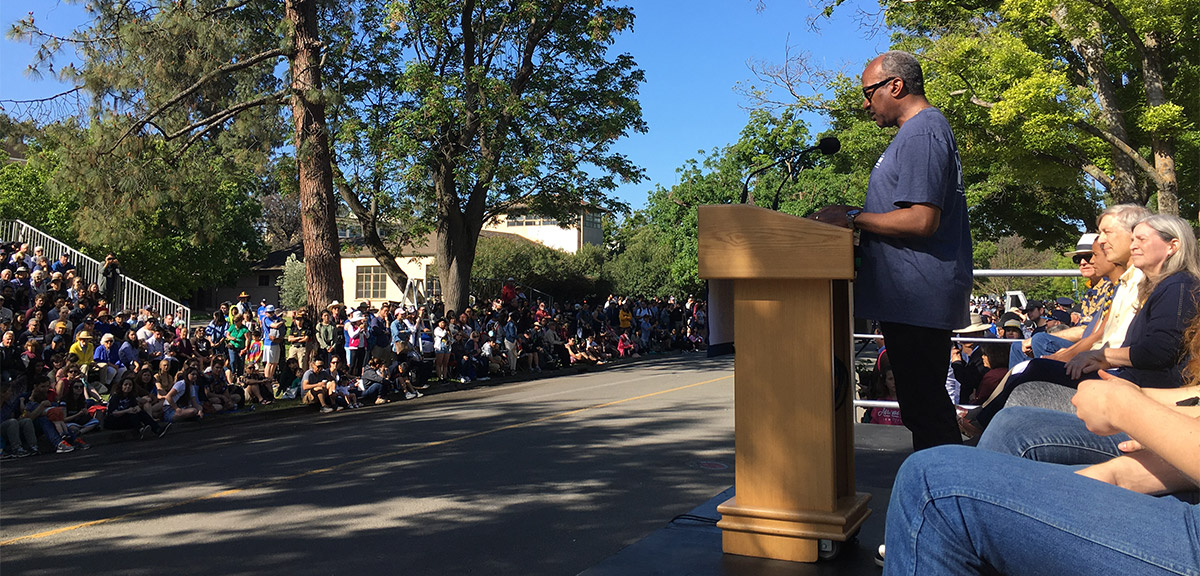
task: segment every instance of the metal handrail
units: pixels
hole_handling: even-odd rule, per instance
[[[973,270],[974,277],[1079,277],[1079,270],[1069,269],[1049,269],[1027,270],[1001,269]],[[894,401],[868,400],[854,399],[853,407],[868,409],[877,407],[892,408],[899,408],[898,402]],[[956,336],[950,339],[955,342],[982,343],[1013,343],[1024,342],[1021,339],[960,337]],[[873,334],[853,333],[852,337],[856,340],[871,339],[879,338],[881,335]],[[959,404],[959,407],[971,409],[976,406]]]
[[[976,270],[972,273],[976,277],[1079,277],[1079,271],[1074,269],[1051,269],[1029,270],[999,269],[990,269],[986,270]]]
[[[1,219],[0,224],[0,241],[27,243],[44,248],[46,258],[52,263],[65,253],[75,266],[79,276],[90,282],[98,282],[103,268],[102,263],[73,248],[69,245],[18,219]],[[176,323],[186,326],[190,325],[191,311],[187,306],[152,289],[142,283],[122,275],[115,292],[115,302],[109,302],[112,309],[139,309],[148,305],[160,314],[173,313],[176,318]]]

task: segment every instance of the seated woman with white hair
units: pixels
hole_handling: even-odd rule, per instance
[[[106,388],[111,386],[112,382],[120,382],[127,369],[119,354],[119,348],[115,342],[115,336],[111,333],[107,333],[100,337],[100,345],[96,347],[93,356],[93,362],[89,371],[92,381],[99,380]]]

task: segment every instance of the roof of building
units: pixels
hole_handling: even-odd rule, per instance
[[[288,257],[294,254],[298,260],[304,261],[303,244],[296,244],[287,248],[270,252],[265,257],[251,265],[251,270],[258,272],[275,271],[282,271]],[[435,245],[435,232],[426,235],[395,253],[398,258],[416,258],[434,256],[436,252]],[[373,255],[361,238],[347,240],[341,239],[341,258],[351,258],[372,257]],[[489,230],[482,230],[479,236],[483,238],[506,238],[531,244],[541,245],[534,241],[516,234]]]

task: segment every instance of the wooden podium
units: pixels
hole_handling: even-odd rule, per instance
[[[871,511],[866,507],[871,495],[856,492],[854,468],[851,302],[850,282],[854,275],[852,231],[749,205],[699,206],[699,277],[733,280],[734,294],[736,496],[719,506],[724,553],[812,563],[818,559],[818,540],[845,541],[855,533]]]

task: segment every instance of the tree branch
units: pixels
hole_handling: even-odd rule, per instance
[[[363,242],[394,283],[403,290],[407,285],[409,279],[407,275],[399,265],[396,258],[384,243],[378,233],[378,221],[377,216],[367,209],[363,204],[356,193],[349,186],[337,162],[331,159],[334,181],[340,195],[363,228]]]
[[[280,48],[259,53],[244,60],[222,66],[198,79],[195,83],[176,95],[147,115],[133,124],[120,136],[107,153],[113,152],[124,139],[166,110],[181,101],[209,81],[221,75],[248,67],[271,58],[288,55],[290,50]]]
[[[1148,177],[1155,181],[1156,184],[1160,184],[1160,177],[1152,165],[1135,150],[1125,142],[1108,131],[1100,128],[1084,120],[1080,120],[1071,123],[1085,132],[1103,140],[1121,152],[1128,157],[1144,171]]]
[[[250,101],[244,102],[214,113],[200,120],[169,134],[164,133],[164,138],[169,141],[177,138],[199,127],[219,123],[243,110],[269,103],[274,100],[281,100],[291,90],[286,88]]]
[[[266,104],[274,100],[281,100],[289,93],[290,89],[283,89],[276,92],[251,101],[236,105],[209,116],[204,120],[170,135],[164,133],[164,137],[168,140],[178,137],[190,130],[200,126],[206,126],[203,130],[192,135],[176,153],[177,157],[182,155],[192,145],[202,137],[228,119],[234,116],[239,112],[246,109]]]
[[[51,101],[63,96],[83,90],[84,86],[80,85],[55,95],[43,98],[23,100],[7,99],[0,99],[0,103],[27,104],[33,104]]]

